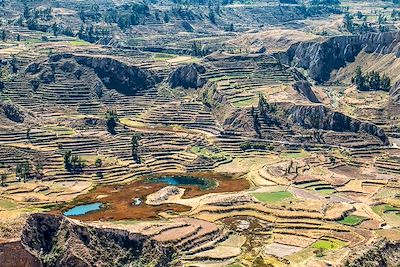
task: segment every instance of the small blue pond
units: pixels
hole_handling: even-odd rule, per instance
[[[202,189],[207,189],[215,186],[216,184],[215,180],[201,178],[184,176],[168,176],[164,177],[154,178],[149,178],[148,181],[152,183],[164,183],[168,185],[177,186],[197,186]]]
[[[86,214],[90,212],[100,210],[103,204],[101,203],[95,203],[91,204],[88,204],[76,206],[70,209],[63,214],[66,216],[77,216]]]

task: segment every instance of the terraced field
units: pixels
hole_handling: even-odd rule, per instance
[[[96,0],[92,3],[65,0],[28,2],[11,0],[0,4],[0,191],[0,266],[56,266],[247,266],[376,266],[398,266],[400,244],[400,165],[399,68],[400,42],[398,5],[387,0],[374,2],[343,0],[339,6],[313,1],[242,1],[202,4],[197,1],[148,1],[142,2]],[[352,77],[357,66],[362,67],[364,73],[375,70],[391,80],[389,90],[359,90]],[[73,216],[64,216],[65,211],[92,203],[96,209]]]

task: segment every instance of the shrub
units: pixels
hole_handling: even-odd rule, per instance
[[[117,122],[119,121],[118,117],[117,112],[112,110],[108,110],[106,113],[106,121],[107,129],[111,134],[115,134],[115,127],[117,126]]]

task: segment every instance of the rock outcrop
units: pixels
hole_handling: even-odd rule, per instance
[[[296,81],[298,82],[294,83],[293,88],[301,95],[311,102],[316,103],[320,103],[319,99],[316,96],[312,88],[310,83],[306,81]]]
[[[400,81],[396,83],[392,88],[390,92],[390,96],[392,100],[396,103],[399,103],[400,105]]]
[[[235,110],[231,113],[229,115],[225,120],[223,124],[224,125],[224,129],[228,131],[245,132],[253,132],[255,127],[253,119],[249,116],[249,114],[248,110],[244,109],[242,110]]]
[[[365,266],[378,267],[382,266],[393,267],[397,267],[400,261],[400,242],[393,242],[386,240],[379,240],[373,244],[366,247],[358,250],[358,253],[352,254],[350,255],[344,264],[344,266],[349,267],[361,267]]]
[[[12,242],[4,243],[0,243],[0,266],[3,267],[42,267],[40,261],[23,247],[19,241],[14,241]]]
[[[51,57],[50,62],[57,62],[63,59],[72,58],[79,64],[92,68],[107,88],[117,90],[117,91],[126,95],[135,95],[137,92],[145,90],[155,86],[161,80],[156,74],[152,72],[133,65],[129,65],[112,57],[83,55],[65,54],[59,54]]]
[[[33,214],[28,218],[27,223],[22,233],[21,241],[25,248],[38,258],[42,262],[43,266],[77,266],[81,267],[92,266],[166,266],[170,266],[172,259],[176,252],[170,247],[162,246],[159,242],[154,240],[147,236],[122,230],[95,227],[79,223],[62,216],[46,214]]]
[[[331,72],[344,66],[349,62],[353,62],[355,58],[360,52],[385,54],[394,53],[396,57],[400,57],[400,32],[389,32],[385,33],[370,33],[362,35],[346,36],[340,36],[329,38],[321,42],[316,41],[302,42],[291,45],[289,49],[284,54],[280,53],[276,55],[282,62],[295,67],[306,69],[311,78],[318,82],[323,82],[329,80]]]
[[[388,138],[383,130],[374,124],[367,122],[363,122],[339,112],[337,112],[323,105],[292,105],[286,109],[286,114],[289,121],[296,123],[305,128],[309,128],[334,131],[339,132],[344,132],[365,133],[373,136],[377,138],[385,145],[389,144]]]
[[[8,101],[4,102],[0,101],[0,107],[3,111],[5,116],[10,120],[15,122],[20,123],[24,122],[25,116],[23,112],[18,106],[13,103]]]
[[[179,67],[170,74],[168,80],[168,81],[172,88],[178,87],[182,87],[186,89],[191,88],[198,89],[196,88],[202,87],[205,83],[206,81],[199,76],[207,71],[206,70],[204,66],[194,63],[191,64]]]

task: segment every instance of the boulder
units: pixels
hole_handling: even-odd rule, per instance
[[[179,67],[175,70],[169,75],[168,81],[171,87],[175,88],[178,87],[182,87],[186,89],[192,88],[196,89],[203,86],[204,85],[206,81],[200,77],[200,76],[206,72],[206,68],[201,65],[194,63]]]

